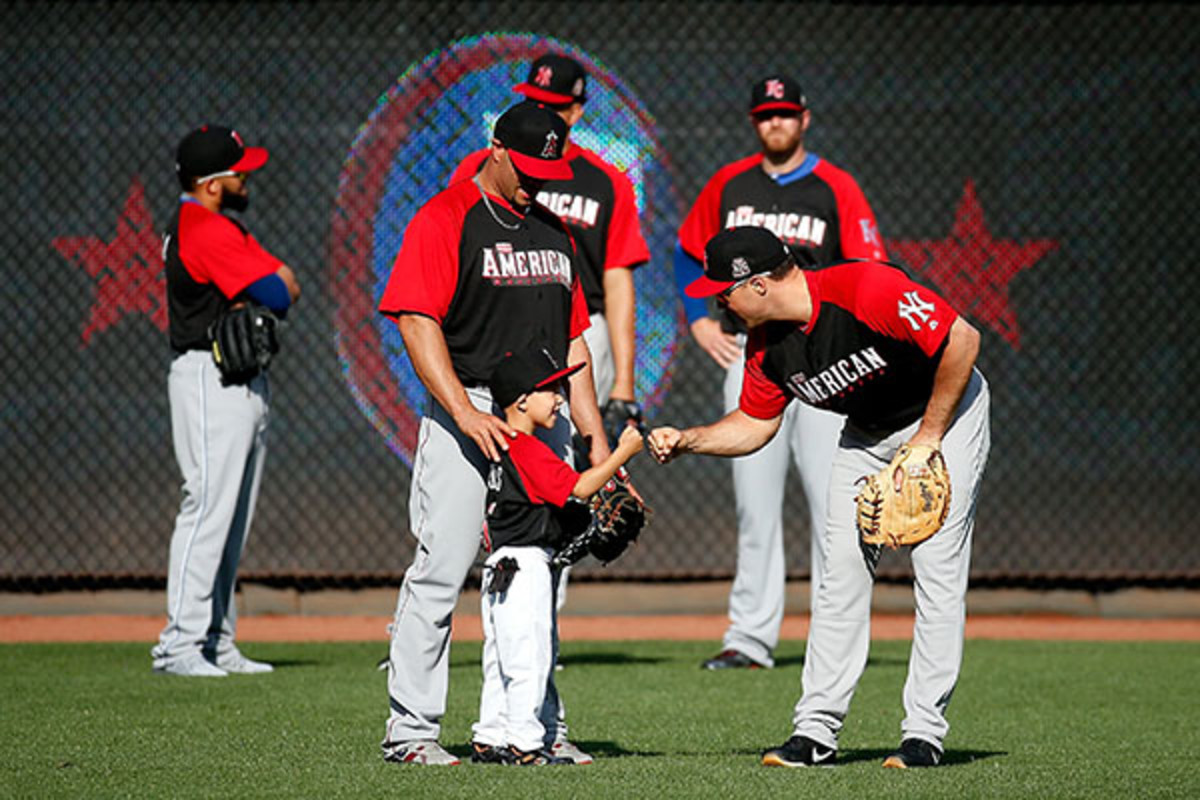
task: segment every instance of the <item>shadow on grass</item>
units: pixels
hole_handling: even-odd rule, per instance
[[[625,653],[595,652],[574,652],[569,655],[560,655],[559,662],[565,667],[573,665],[616,665],[639,664],[657,664],[671,660],[663,657],[640,655],[633,655]]]
[[[627,750],[615,742],[609,741],[587,740],[573,740],[574,744],[582,751],[591,755],[598,760],[603,759],[629,757],[659,757],[666,754],[654,751],[639,751]],[[470,742],[468,743],[445,746],[446,750],[457,756],[465,763],[469,763],[472,750]]]
[[[1005,751],[971,750],[950,748],[945,752],[940,766],[953,766],[966,764],[993,757],[1003,757],[1010,755]],[[868,761],[876,761],[880,763],[895,751],[895,747],[887,749],[858,749],[839,752],[837,762],[845,764]]]

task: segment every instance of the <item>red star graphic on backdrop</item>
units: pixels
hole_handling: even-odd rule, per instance
[[[963,314],[973,317],[1003,337],[1016,350],[1020,350],[1020,326],[1009,304],[1009,284],[1017,274],[1032,267],[1044,256],[1058,247],[1058,241],[1046,239],[1019,241],[994,238],[985,225],[982,208],[977,199],[973,181],[968,178],[949,235],[943,240],[887,240],[887,247],[891,256],[906,263],[933,282],[947,301]]]
[[[134,176],[123,207],[117,219],[116,237],[107,243],[95,237],[58,237],[51,241],[52,247],[96,281],[95,292],[88,320],[82,332],[82,346],[88,346],[92,335],[110,328],[126,316],[145,315],[162,331],[167,329],[167,310],[165,304],[165,276],[161,254],[161,241],[146,206],[142,182],[138,176]]]

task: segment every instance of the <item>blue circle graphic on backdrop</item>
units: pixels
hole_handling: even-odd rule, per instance
[[[571,139],[625,172],[633,183],[644,234],[651,249],[651,263],[634,271],[637,296],[635,392],[649,415],[661,405],[670,387],[673,358],[684,328],[670,263],[680,208],[653,119],[625,84],[589,54],[564,42],[533,34],[491,33],[454,42],[410,67],[382,97],[356,137],[343,164],[331,225],[330,250],[330,291],[335,300],[334,324],[337,350],[344,378],[360,410],[385,439],[390,449],[410,465],[419,423],[428,395],[415,373],[394,322],[377,313],[377,307],[409,221],[421,205],[444,187],[461,159],[488,144],[492,123],[503,109],[520,99],[510,88],[524,80],[531,60],[550,50],[579,60],[589,73],[589,95],[584,117],[572,130]]]

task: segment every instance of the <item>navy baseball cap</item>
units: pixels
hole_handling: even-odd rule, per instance
[[[181,177],[196,178],[254,171],[264,166],[270,156],[266,148],[259,147],[246,147],[241,136],[234,129],[224,126],[207,124],[189,133],[178,146],[175,168]]]
[[[562,368],[545,347],[533,345],[523,350],[506,354],[496,367],[488,383],[493,399],[501,408],[507,408],[520,397],[533,391],[545,389],[582,369],[586,365],[582,363]]]
[[[732,286],[755,275],[769,273],[786,262],[792,256],[786,244],[764,227],[743,226],[724,230],[713,237],[705,246],[704,275],[690,283],[685,289],[685,295],[695,298],[704,298],[718,294]]]
[[[789,76],[778,74],[772,74],[755,82],[752,89],[750,107],[750,115],[773,110],[780,110],[802,112],[807,106],[800,84]]]
[[[495,123],[493,135],[509,152],[513,165],[519,172],[537,179],[550,180],[565,180],[572,177],[572,168],[562,157],[568,134],[567,124],[560,116],[540,103],[525,101],[508,108]]]
[[[569,57],[552,53],[541,56],[532,63],[526,81],[513,87],[513,91],[523,94],[530,99],[554,105],[566,105],[576,102],[585,102],[587,98],[586,89],[587,74],[582,65]]]

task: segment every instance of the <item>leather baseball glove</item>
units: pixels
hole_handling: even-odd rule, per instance
[[[891,549],[919,543],[935,534],[943,524],[949,508],[951,496],[950,476],[941,452],[936,448],[924,445],[903,445],[889,465],[875,475],[864,476],[857,498],[857,523],[863,543],[870,545],[885,545]]]
[[[562,567],[578,562],[588,553],[606,565],[621,555],[637,539],[651,513],[630,489],[628,473],[622,469],[591,498],[591,522],[584,531],[571,538],[553,558],[554,566]]]
[[[275,353],[279,351],[278,334],[278,321],[268,308],[252,303],[247,303],[223,311],[209,328],[209,337],[212,342],[213,359],[221,374],[223,385],[246,384],[266,369]]]

